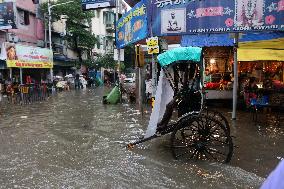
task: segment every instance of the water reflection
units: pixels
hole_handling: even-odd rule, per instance
[[[5,107],[1,116],[0,131],[0,161],[0,188],[144,188],[258,188],[264,179],[233,165],[225,165],[203,162],[185,162],[173,160],[170,152],[168,136],[137,146],[134,150],[130,151],[125,148],[126,143],[135,140],[144,133],[148,118],[142,118],[134,106],[126,104],[120,105],[102,105],[101,100],[102,90],[75,91],[68,93],[61,93],[45,102],[24,106]]]

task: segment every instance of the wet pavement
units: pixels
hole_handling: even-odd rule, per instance
[[[143,118],[133,105],[126,104],[118,105],[105,105],[101,104],[103,94],[101,89],[94,90],[63,92],[46,101],[23,106],[18,105],[10,106],[1,106],[0,119],[0,188],[130,188],[244,188],[259,188],[265,177],[276,165],[280,158],[284,156],[284,149],[279,146],[284,145],[283,128],[259,127],[248,123],[250,114],[243,113],[238,117],[242,117],[231,128],[235,143],[240,147],[235,150],[232,162],[226,165],[222,164],[195,161],[181,162],[173,159],[168,144],[169,140],[167,136],[138,146],[131,152],[124,147],[129,141],[133,141],[142,136],[147,126],[149,113]],[[228,110],[223,110],[225,114],[229,116]]]

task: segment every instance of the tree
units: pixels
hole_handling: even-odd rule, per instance
[[[97,43],[97,38],[92,34],[91,29],[91,20],[94,16],[93,11],[83,11],[81,7],[81,0],[73,0],[74,2],[66,4],[59,6],[53,7],[52,12],[52,20],[54,21],[59,20],[61,15],[67,15],[68,18],[66,22],[66,29],[67,35],[63,38],[68,41],[68,46],[73,49],[78,53],[79,63],[82,64],[83,62],[82,55],[84,52],[88,54],[88,59],[91,59],[91,51]],[[47,3],[43,3],[41,9],[44,14],[48,14]],[[60,0],[56,1],[56,5],[57,4],[66,2],[66,0]]]
[[[96,60],[95,63],[99,69],[101,67],[115,69],[117,64],[118,63],[114,60],[113,55],[107,54],[103,56],[99,56]]]

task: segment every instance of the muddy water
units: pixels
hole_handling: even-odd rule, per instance
[[[264,178],[238,167],[238,163],[225,165],[205,162],[182,162],[173,160],[168,145],[168,138],[166,137],[141,145],[130,151],[124,147],[127,143],[136,139],[144,133],[147,123],[147,118],[142,118],[133,106],[127,104],[103,106],[101,102],[102,90],[97,89],[77,92],[60,93],[48,101],[24,106],[2,106],[2,112],[0,126],[0,188],[132,188],[255,188],[259,188]]]

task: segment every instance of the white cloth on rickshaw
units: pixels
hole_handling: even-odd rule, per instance
[[[166,109],[166,105],[173,99],[174,93],[174,92],[168,80],[165,76],[165,74],[163,70],[161,70],[158,84],[156,93],[154,107],[150,117],[149,123],[144,138],[147,138],[152,136],[156,133],[157,125],[162,118],[164,114]]]

